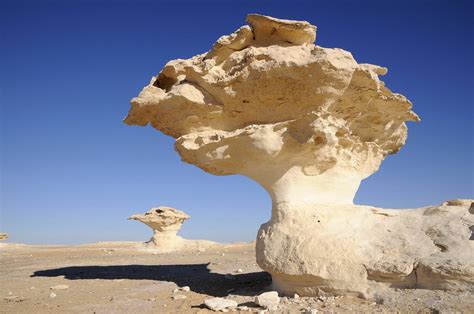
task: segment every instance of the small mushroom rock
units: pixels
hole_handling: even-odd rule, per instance
[[[5,233],[0,233],[0,240],[4,240],[8,239],[8,235]]]
[[[146,243],[162,251],[173,251],[181,248],[184,244],[184,239],[177,235],[177,233],[185,221],[190,218],[190,216],[179,210],[169,207],[160,206],[160,207],[150,209],[149,211],[143,214],[138,214],[130,216],[128,219],[140,221],[153,229],[153,237]]]

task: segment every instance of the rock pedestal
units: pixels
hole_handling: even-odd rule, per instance
[[[387,69],[376,65],[358,63],[349,51],[315,46],[316,27],[305,21],[291,21],[252,14],[247,17],[248,25],[242,26],[232,34],[219,38],[210,51],[190,58],[170,61],[131,103],[131,108],[124,122],[133,125],[149,125],[176,139],[175,148],[183,160],[215,175],[241,174],[253,179],[264,187],[271,196],[273,205],[271,220],[261,226],[257,240],[257,261],[262,268],[272,274],[274,285],[280,292],[305,296],[326,293],[368,296],[381,289],[392,287],[418,287],[468,290],[473,288],[473,241],[469,241],[472,216],[464,202],[407,211],[387,210],[353,204],[353,199],[361,181],[375,172],[387,155],[397,153],[405,143],[407,136],[406,121],[419,121],[409,100],[402,95],[389,90],[378,77],[387,74]]]

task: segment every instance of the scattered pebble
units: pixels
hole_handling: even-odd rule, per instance
[[[171,297],[175,300],[180,299],[186,299],[186,296],[181,294],[176,294]]]
[[[64,284],[59,284],[61,285],[56,285],[49,288],[52,290],[65,290],[69,288],[69,286]]]
[[[176,293],[180,291],[188,292],[190,291],[190,287],[188,286],[182,286],[184,287],[179,287],[173,290],[173,293]]]
[[[299,299],[301,297],[296,293],[295,292],[294,297],[295,299]]]
[[[225,253],[222,253],[221,256],[225,256]]]
[[[156,298],[150,298],[146,300],[153,302],[156,301]]]
[[[238,270],[237,268],[237,273],[243,273],[243,270],[239,268]]]
[[[238,305],[239,304],[235,301],[222,298],[213,298],[211,299],[207,299],[204,301],[204,305],[208,308],[214,311],[222,311],[228,308],[233,307],[237,307]]]
[[[269,291],[271,292],[266,292],[259,295],[255,297],[255,303],[266,308],[270,310],[276,310],[280,302],[280,297],[278,296],[278,292],[274,291]]]
[[[55,298],[57,295],[53,292],[52,291],[49,295],[49,298]]]

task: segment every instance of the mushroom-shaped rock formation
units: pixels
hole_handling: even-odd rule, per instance
[[[0,233],[0,240],[7,240],[8,239],[8,235],[5,233]]]
[[[148,243],[161,251],[172,251],[180,249],[184,244],[184,239],[178,236],[177,233],[185,221],[190,218],[187,214],[174,208],[161,206],[162,207],[153,208],[143,214],[132,215],[129,219],[134,220],[138,220],[153,229],[154,234]]]
[[[131,103],[131,108],[125,121],[128,125],[149,125],[176,139],[175,148],[183,160],[215,175],[241,174],[254,179],[268,191],[273,201],[272,219],[261,226],[257,240],[257,261],[262,268],[272,274],[275,289],[288,294],[316,295],[322,291],[327,293],[367,295],[384,287],[405,286],[472,288],[472,243],[469,239],[468,224],[473,221],[464,204],[411,211],[386,210],[353,205],[353,199],[361,181],[375,172],[387,155],[397,153],[404,144],[407,137],[406,121],[419,121],[409,100],[402,95],[390,91],[378,77],[387,73],[386,67],[357,63],[348,51],[315,46],[316,27],[307,22],[283,20],[252,14],[247,17],[248,24],[229,35],[220,37],[209,52],[186,59],[171,60]]]

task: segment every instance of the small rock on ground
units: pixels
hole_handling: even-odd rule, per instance
[[[186,299],[186,296],[185,295],[177,294],[175,295],[174,295],[171,297],[175,300],[180,299]]]
[[[69,286],[64,284],[59,284],[61,285],[56,285],[49,288],[52,290],[65,290],[69,288]]]
[[[188,292],[190,291],[190,287],[188,286],[182,286],[184,287],[179,287],[173,290],[173,293],[176,293],[180,291]]]
[[[280,302],[280,297],[278,296],[278,292],[274,291],[269,291],[271,292],[266,292],[259,295],[255,297],[255,303],[266,308],[270,310],[276,310]]]
[[[238,303],[235,301],[222,298],[214,298],[210,299],[206,299],[204,302],[205,306],[210,309],[215,311],[219,311],[232,307],[237,307]]]

